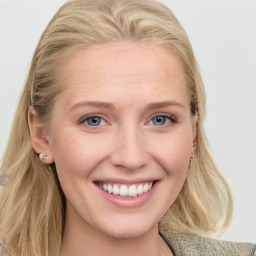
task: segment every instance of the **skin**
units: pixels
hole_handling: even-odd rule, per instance
[[[173,255],[158,234],[158,224],[160,220],[176,199],[185,181],[190,157],[194,153],[193,142],[196,135],[196,123],[191,119],[189,97],[186,87],[185,75],[179,58],[169,49],[159,46],[126,42],[121,42],[116,45],[105,45],[73,52],[67,59],[63,68],[62,86],[63,90],[57,97],[54,104],[51,122],[46,126],[37,121],[35,109],[31,108],[29,114],[29,120],[32,142],[36,153],[45,153],[48,157],[45,164],[55,162],[59,179],[67,201],[64,237],[60,256],[75,255],[79,256],[90,255],[120,255]],[[137,181],[152,180],[157,181],[157,185],[150,199],[140,206],[127,209],[113,204],[102,196],[94,182],[121,179],[120,183],[128,181]],[[99,116],[99,125],[93,127],[88,116]],[[156,122],[156,116],[162,117],[163,123]],[[100,101],[112,106],[98,105]],[[90,106],[84,102],[98,102]],[[170,102],[165,106],[160,104],[164,102]]]

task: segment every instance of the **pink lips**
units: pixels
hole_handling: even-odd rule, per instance
[[[95,183],[95,187],[102,197],[111,203],[119,207],[124,208],[134,208],[139,207],[147,203],[150,199],[154,193],[159,183],[160,182],[156,181],[150,190],[145,193],[135,196],[127,196],[125,197],[118,195],[111,194],[102,190],[98,185],[99,184]],[[145,183],[147,182],[142,182]]]

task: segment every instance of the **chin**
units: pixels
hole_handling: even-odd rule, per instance
[[[139,226],[136,222],[132,224],[127,223],[128,225],[121,225],[115,224],[115,227],[104,231],[102,230],[104,233],[113,238],[121,240],[132,239],[134,239],[145,236],[147,234],[155,227],[157,228],[158,227],[158,223],[154,225],[149,225],[145,223],[140,223]]]

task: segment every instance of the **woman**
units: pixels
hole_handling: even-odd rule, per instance
[[[203,127],[205,111],[205,97],[203,85],[187,35],[170,10],[158,2],[135,0],[75,0],[67,3],[57,12],[43,34],[35,52],[26,84],[16,114],[9,142],[1,168],[9,183],[1,191],[0,238],[12,256],[83,255],[254,255],[255,245],[221,242],[209,238],[224,230],[230,222],[232,211],[232,199],[229,187],[218,170],[209,153]]]

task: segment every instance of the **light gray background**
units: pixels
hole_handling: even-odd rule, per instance
[[[233,222],[229,229],[221,237],[222,239],[240,241],[256,242],[256,109],[256,93],[255,89],[256,75],[256,5],[254,0],[161,0],[171,8],[185,28],[191,40],[202,74],[205,83],[208,99],[207,109],[208,115],[205,127],[214,157],[228,179],[234,192],[235,208]],[[65,1],[61,0],[0,0],[0,157],[2,157],[20,92],[26,78],[33,52],[41,34],[51,18],[57,10]]]

